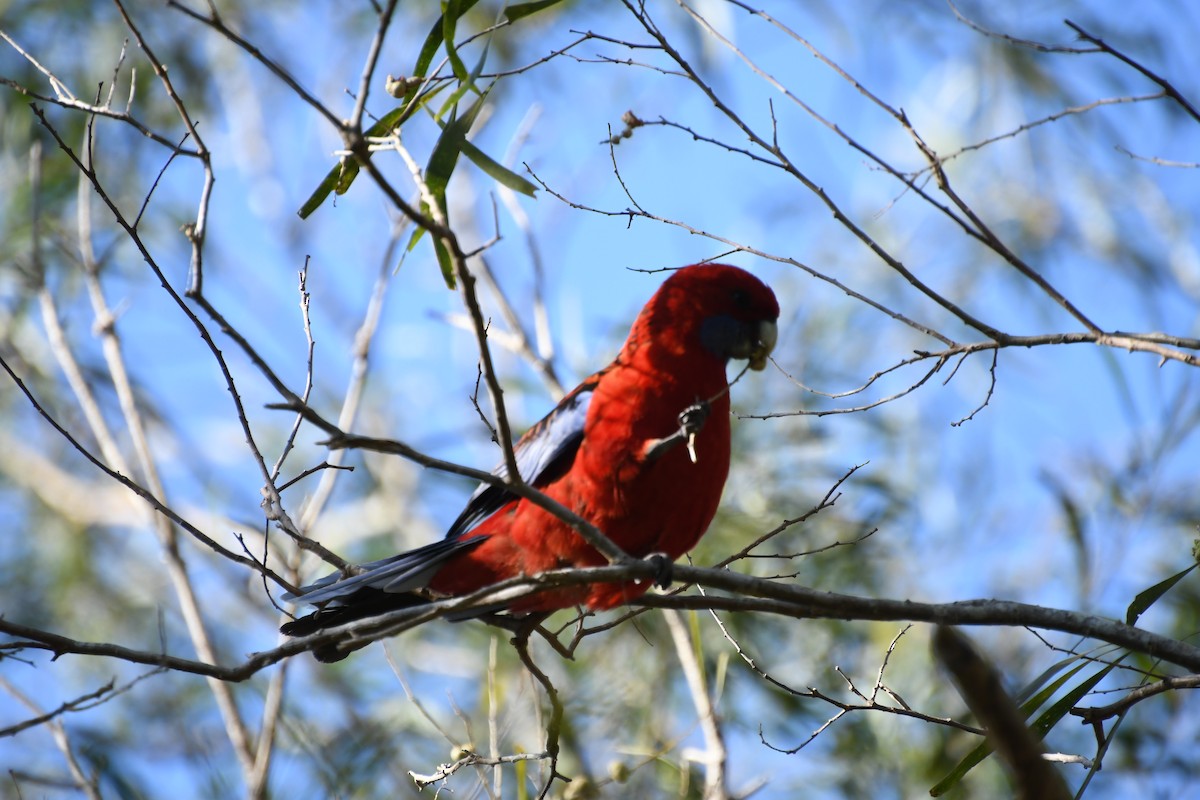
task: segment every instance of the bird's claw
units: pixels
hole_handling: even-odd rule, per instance
[[[677,415],[678,429],[669,436],[647,442],[644,452],[647,461],[654,461],[681,443],[685,443],[692,463],[699,463],[695,445],[697,435],[702,429],[711,411],[710,405],[707,401],[701,400],[689,406]]]
[[[645,560],[654,565],[655,571],[653,585],[663,589],[668,588],[673,580],[674,561],[667,555],[663,553],[654,553],[647,556]]]
[[[695,447],[695,440],[707,419],[711,409],[708,401],[698,401],[681,412],[677,418],[680,425],[680,433],[685,439],[688,452],[692,463],[698,463],[698,458]]]

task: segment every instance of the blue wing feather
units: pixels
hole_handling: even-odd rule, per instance
[[[528,430],[514,446],[514,454],[519,474],[525,482],[535,487],[543,486],[570,466],[582,440],[588,410],[597,380],[593,378],[585,382],[567,396],[545,417]],[[446,539],[457,539],[467,534],[477,525],[514,499],[515,495],[501,487],[482,482],[472,495],[463,511],[451,526],[446,535]],[[503,462],[492,471],[498,477],[507,479],[507,467]]]
[[[423,588],[444,562],[456,555],[472,548],[486,537],[469,534],[478,525],[516,497],[501,487],[482,482],[472,495],[463,511],[450,528],[444,539],[398,555],[363,565],[366,572],[342,580],[341,573],[335,573],[302,588],[297,595],[284,595],[283,600],[301,599],[308,604],[329,603],[329,607],[337,607],[342,600],[363,589],[373,589],[392,594],[400,594]],[[519,473],[526,483],[536,487],[543,486],[570,466],[582,440],[588,409],[599,375],[585,382],[561,401],[550,413],[526,432],[513,448]],[[501,478],[507,478],[506,465],[502,463],[492,473]]]
[[[286,601],[301,599],[306,603],[317,604],[333,601],[334,606],[338,605],[337,601],[350,596],[360,589],[369,588],[391,593],[405,593],[424,587],[434,572],[442,563],[460,552],[474,547],[484,537],[471,537],[452,540],[443,540],[384,559],[362,565],[366,571],[343,580],[341,573],[334,573],[301,589],[298,595],[286,594],[281,598]]]

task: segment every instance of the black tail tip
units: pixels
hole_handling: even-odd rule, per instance
[[[280,632],[288,636],[295,637],[301,637],[310,635],[319,631],[322,626],[317,623],[314,619],[315,614],[311,614],[304,617],[297,618],[280,626]]]
[[[280,627],[281,633],[293,637],[306,637],[354,621],[380,615],[397,609],[410,607],[428,602],[424,597],[410,593],[393,594],[370,588],[364,588],[345,599],[341,605],[322,609],[288,622]],[[368,641],[351,645],[341,642],[323,644],[313,648],[312,653],[318,662],[331,663],[345,659],[350,653],[367,645]]]

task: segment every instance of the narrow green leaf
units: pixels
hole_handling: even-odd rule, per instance
[[[475,87],[469,83],[460,83],[443,102],[436,111],[431,112],[432,119],[442,125],[442,118],[448,113],[456,109],[464,96]]]
[[[426,37],[413,68],[412,77],[424,78],[427,74],[429,68],[438,49],[444,41],[445,13],[435,21]],[[479,0],[461,0],[456,4],[458,17],[467,13]]]
[[[1031,730],[1039,740],[1044,739],[1047,733],[1085,696],[1106,676],[1110,673],[1123,658],[1123,657],[1100,670],[1077,686],[1043,713],[1031,726]]]
[[[1134,625],[1140,616],[1189,573],[1197,567],[1195,563],[1180,572],[1163,580],[1139,593],[1130,604],[1127,610],[1126,625]]]
[[[482,73],[490,49],[491,39],[490,34],[486,39],[478,61],[470,73],[464,79],[460,80],[459,84],[434,115],[434,119],[439,122],[449,109],[456,109],[461,99],[469,92],[474,92],[481,97],[485,95],[490,91],[490,87],[482,92],[477,87],[475,82]]]
[[[1110,664],[1077,686],[1045,712],[1030,726],[1030,730],[1038,740],[1042,740],[1049,731],[1057,723],[1117,665]],[[960,782],[967,772],[990,755],[993,748],[986,740],[973,750],[944,778],[930,790],[931,796],[941,796]],[[1020,707],[1027,717],[1037,706],[1027,704]],[[1038,694],[1038,705],[1046,700],[1046,692]],[[1085,666],[1082,664],[1066,676],[1064,680]],[[1056,686],[1062,683],[1058,680]]]
[[[483,105],[486,95],[477,100],[460,116],[455,117],[445,124],[442,133],[434,147],[425,170],[424,181],[444,215],[447,208],[445,197],[447,187],[466,139],[466,133],[470,128]],[[439,264],[448,287],[453,289],[455,284],[453,268],[449,253],[441,242],[435,240],[434,245]]]
[[[433,243],[437,259],[445,282],[448,288],[452,290],[455,288],[456,280],[453,264],[450,254],[441,239],[433,238]]]
[[[416,246],[425,233],[425,229],[417,226],[413,231],[406,246],[406,252],[411,252]],[[422,203],[421,210],[423,214],[428,214],[428,208]]]
[[[330,170],[322,181],[297,212],[301,219],[307,219],[327,198],[338,186],[342,178],[344,169],[351,166],[357,169],[357,164],[349,159],[343,159]]]
[[[448,0],[442,19],[442,41],[453,72],[460,82],[468,83],[468,74],[466,68],[458,54],[454,40],[458,20],[472,4],[469,0]]]
[[[959,761],[951,771],[929,790],[930,797],[939,797],[957,785],[966,775],[972,769],[992,753],[992,748],[989,742],[984,740]]]
[[[991,754],[993,749],[989,742],[985,740],[968,753],[946,776],[930,789],[931,796],[941,796],[958,784],[967,773]],[[1039,708],[1071,678],[1086,666],[1086,662],[1081,662],[1020,706],[1022,714],[1027,718]]]
[[[443,14],[432,27],[423,44],[413,69],[412,77],[424,78],[440,46],[445,45],[452,68],[460,84],[433,116],[439,120],[449,109],[453,109],[467,92],[473,91],[483,97],[488,91],[479,91],[474,82],[482,72],[490,46],[490,36],[486,42],[477,64],[469,73],[458,56],[454,41],[457,21],[475,5],[479,0],[450,0]],[[346,158],[335,165],[298,211],[300,218],[306,218],[327,199],[331,191],[341,195],[347,192],[360,171],[360,166],[355,160]],[[368,137],[378,137],[387,135],[412,114],[441,92],[442,86],[427,92],[423,97],[418,98],[419,82],[415,82],[405,93],[402,103],[370,127],[364,134]],[[534,187],[522,178],[509,172],[499,165],[485,167],[482,159],[476,162],[477,156],[487,157],[477,152],[467,156],[495,179],[516,191],[528,194]],[[450,172],[457,157],[456,151],[449,165]]]
[[[308,218],[327,198],[332,191],[340,195],[345,194],[360,171],[360,166],[354,158],[344,157],[333,167],[297,212],[302,219]],[[366,137],[377,137],[386,135],[392,131],[405,115],[405,107],[399,107],[386,114],[365,132]]]
[[[536,186],[497,162],[465,138],[470,128],[469,123],[456,134],[462,138],[457,143],[459,151],[464,154],[483,171],[495,180],[513,190],[533,197],[536,192]],[[456,103],[468,88],[474,88],[474,82],[482,72],[485,65],[491,42],[490,36],[484,46],[479,59],[471,73],[469,81],[460,86],[447,101]],[[479,100],[467,111],[472,125],[484,100],[491,89],[490,85],[480,96]],[[444,127],[443,136],[448,128]]]
[[[436,199],[443,197],[461,151],[466,132],[473,122],[481,105],[481,101],[476,101],[464,114],[450,119],[443,128],[442,132],[431,153],[424,175],[425,182]]]
[[[436,54],[445,39],[444,26],[444,14],[437,19],[427,35],[415,63],[410,77],[419,78],[425,78]],[[405,93],[403,107],[408,108],[412,103],[418,90],[419,84],[415,83]],[[479,0],[459,0],[457,12],[460,17],[472,8]]]
[[[493,159],[465,138],[461,144],[462,153],[484,172],[498,182],[508,188],[531,197],[535,196],[537,187],[528,180],[517,174]]]
[[[692,641],[693,653],[701,679],[701,684],[707,692],[708,682],[706,660],[704,656],[704,647],[699,615],[695,610],[688,612],[687,622],[690,636]]]
[[[1072,665],[1078,665],[1081,659],[1079,655],[1072,655],[1057,662],[1046,669],[1014,695],[1014,701],[1022,705],[1031,699],[1033,695],[1058,673]]]
[[[514,22],[537,13],[560,3],[563,0],[536,0],[538,1],[513,4],[505,8],[504,13],[509,22]]]
[[[338,164],[338,179],[334,189],[338,195],[343,195],[347,193],[351,185],[361,170],[361,165],[356,159],[350,158],[345,158]]]
[[[411,77],[420,78],[425,77],[435,55],[443,40],[443,21],[440,16],[427,35],[411,73]]]
[[[439,189],[444,192],[443,174],[446,183],[460,153],[465,155],[485,173],[506,187],[531,197],[535,196],[537,186],[493,159],[468,140],[466,136],[486,97],[486,93],[468,109],[464,116],[450,122],[443,127],[443,133],[436,146],[427,169],[426,180],[437,196]]]
[[[456,279],[453,267],[453,263],[444,245],[440,240],[434,239],[433,244],[441,272],[448,288],[455,289]],[[406,254],[412,251],[424,236],[426,232],[424,228],[417,227],[412,233],[405,248]],[[421,213],[429,217],[429,208],[426,204],[421,203]]]

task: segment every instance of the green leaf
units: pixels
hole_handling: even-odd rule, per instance
[[[339,185],[343,178],[343,173],[352,169],[356,174],[359,166],[353,159],[343,158],[329,172],[297,212],[301,219],[307,219],[327,198]]]
[[[492,86],[488,86],[473,106],[468,109],[469,123],[454,135],[459,138],[454,144],[459,152],[470,160],[493,180],[515,192],[520,192],[534,198],[538,188],[478,148],[466,136]],[[449,100],[456,103],[468,88],[473,88],[475,80],[484,72],[488,51],[491,47],[491,38],[489,38],[470,75],[468,82],[463,84],[451,95]],[[443,138],[450,127],[446,126],[443,131]]]
[[[459,156],[467,133],[481,109],[484,98],[479,98],[461,116],[453,117],[444,126],[442,132],[431,153],[425,172],[424,179],[433,196],[440,201],[444,201],[445,192]]]
[[[442,240],[434,238],[433,243],[437,259],[445,282],[448,288],[452,290],[455,288],[456,280],[453,264],[450,254]]]
[[[1044,685],[1051,677],[1072,664],[1080,664],[1080,662],[1105,663],[1123,650],[1119,647],[1111,644],[1103,643],[1089,650],[1075,653],[1057,662],[1024,687],[1013,697],[1023,709],[1034,693]],[[1115,659],[1114,663],[1119,663],[1129,657],[1130,653],[1126,652]],[[1044,702],[1046,695],[1042,694],[1037,703]],[[1057,686],[1062,685],[1061,680]]]
[[[448,0],[445,11],[442,17],[442,42],[444,46],[453,72],[460,82],[465,83],[469,82],[466,68],[458,54],[454,41],[457,21],[474,3],[470,0]]]
[[[930,795],[936,797],[944,794],[958,784],[966,774],[992,753],[993,749],[990,743],[985,740],[968,753],[946,776],[930,789]],[[1077,666],[1060,677],[1020,706],[1021,713],[1027,718],[1047,701],[1072,677],[1086,666],[1088,662],[1081,662]],[[1043,737],[1044,731],[1037,735],[1039,739]]]
[[[1049,667],[1015,694],[1013,699],[1020,707],[1031,699],[1035,693],[1057,674],[1071,665],[1078,665],[1081,659],[1080,655],[1072,655],[1057,662]]]
[[[535,196],[537,187],[529,181],[496,161],[482,151],[468,140],[464,139],[461,144],[462,153],[484,172],[498,182],[508,188],[531,197]]]
[[[504,13],[509,22],[515,22],[525,17],[530,16],[560,3],[563,0],[538,0],[535,2],[529,2],[513,4],[505,8]]]
[[[461,80],[458,86],[451,94],[434,115],[434,119],[440,123],[442,116],[450,109],[456,109],[460,101],[469,91],[473,91],[481,97],[485,95],[490,91],[490,86],[487,90],[481,91],[476,87],[475,82],[483,70],[490,49],[491,39],[490,34],[486,40],[478,61],[470,73]]]
[[[360,165],[354,158],[347,156],[341,159],[330,171],[298,211],[300,218],[305,219],[325,201],[331,192],[335,192],[339,195],[345,194],[360,171]],[[407,107],[403,106],[392,110],[381,118],[366,131],[365,137],[380,137],[390,134],[405,116]]]
[[[1106,676],[1114,669],[1121,658],[1097,672],[1074,688],[1047,710],[1030,726],[1030,730],[1038,740],[1044,739],[1047,733],[1088,693]],[[931,796],[941,796],[960,782],[967,772],[990,755],[993,749],[989,742],[985,741],[973,750],[944,778],[929,791]],[[1021,710],[1027,716],[1045,701],[1063,681],[1083,668],[1086,664],[1082,664],[1055,683],[1054,687],[1038,694],[1035,706],[1032,701],[1021,706]]]
[[[434,238],[433,245],[443,278],[448,288],[454,289],[456,284],[456,278],[449,252],[440,240]],[[425,228],[417,227],[413,232],[405,248],[406,253],[411,252],[426,233]],[[423,202],[420,207],[421,212],[424,216],[429,217],[429,206]]]
[[[422,46],[412,72],[412,77],[424,78],[439,47],[445,41],[445,13],[434,23]],[[455,3],[457,16],[454,22],[472,8],[479,0],[463,0]]]
[[[486,98],[486,94],[477,99],[461,116],[452,117],[444,126],[441,134],[433,149],[423,177],[435,201],[445,216],[447,209],[445,196],[450,178],[454,170],[466,139],[466,134],[475,120]],[[450,255],[441,242],[434,240],[434,246],[438,261],[448,288],[454,289],[455,279]],[[410,248],[417,238],[415,234]]]
[[[1106,666],[1077,686],[1043,713],[1030,728],[1039,740],[1043,739],[1050,730],[1085,696],[1123,660],[1124,655]]]
[[[1193,564],[1178,573],[1163,580],[1139,593],[1130,604],[1127,610],[1126,625],[1134,625],[1140,616],[1198,565]]]
[[[704,655],[704,647],[699,615],[695,610],[688,612],[687,620],[689,633],[692,641],[693,653],[701,679],[701,684],[708,692],[708,682],[706,662]]]
[[[452,0],[445,12],[433,25],[426,37],[413,68],[411,77],[425,78],[440,46],[447,42],[452,67],[460,81],[466,79],[467,88],[461,87],[448,105],[452,106],[473,83],[475,76],[468,76],[454,47],[453,36],[457,21],[475,5],[479,0]],[[343,158],[330,171],[298,211],[300,218],[305,219],[324,203],[331,193],[345,194],[359,173],[360,165],[353,158]],[[388,113],[366,131],[365,136],[372,137],[387,135],[401,122],[439,92],[440,88],[430,92],[418,102],[419,82],[414,82],[406,92],[400,106]]]
[[[446,190],[460,155],[464,154],[487,174],[502,184],[516,191],[533,196],[536,190],[535,186],[488,156],[466,138],[470,129],[487,99],[487,91],[460,116],[453,116],[443,127],[442,133],[433,149],[423,177],[428,188],[445,216],[447,211]],[[448,288],[454,289],[455,279],[452,260],[443,243],[434,240],[435,253]],[[412,235],[407,246],[410,251],[425,233],[419,228]],[[428,207],[422,203],[422,212],[428,213]],[[482,67],[482,60],[476,71]]]
[[[412,251],[425,233],[425,229],[418,226],[414,230],[410,237],[405,249],[406,253]],[[422,202],[421,207],[421,211],[423,215],[428,215],[428,206]]]

